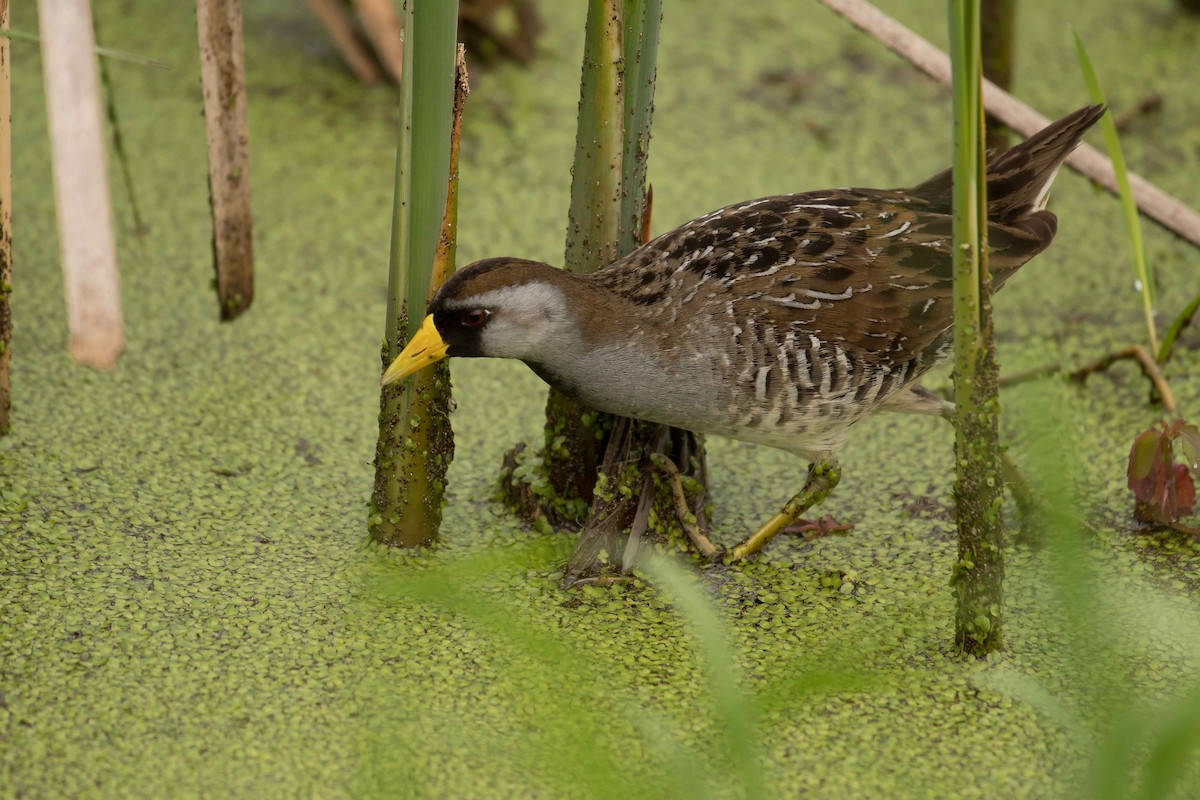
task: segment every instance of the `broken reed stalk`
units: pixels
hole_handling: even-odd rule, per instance
[[[210,201],[213,219],[213,253],[221,320],[234,320],[251,306],[254,292],[251,191],[245,80],[241,0],[195,0],[200,51],[204,117],[208,149]]]
[[[821,2],[943,85],[951,85],[950,61],[946,54],[912,31],[864,0],[821,0]],[[1169,231],[1200,246],[1200,213],[1130,171],[1129,180],[1133,195],[1141,212],[1153,219]],[[1051,121],[989,81],[984,81],[983,100],[986,112],[1003,121],[1009,128],[1029,137],[1049,125]],[[1097,149],[1085,143],[1078,146],[1068,157],[1065,164],[1117,196],[1119,191],[1111,161]]]
[[[359,17],[367,36],[370,40],[380,61],[392,80],[398,84],[402,81],[404,67],[406,62],[404,51],[404,40],[401,21],[391,0],[353,0]],[[424,0],[425,4],[447,2],[454,7],[457,14],[457,0]]]
[[[955,632],[956,644],[963,651],[978,656],[1001,647],[1003,554],[1000,514],[1003,481],[1000,473],[998,376],[992,333],[989,274],[987,264],[987,226],[986,163],[981,85],[980,0],[950,0],[950,35],[953,70],[954,133],[953,202],[954,259],[954,391],[956,407],[956,454],[957,476],[955,488],[958,555],[953,574],[957,603]]]
[[[431,544],[439,531],[445,496],[447,472],[454,455],[454,438],[449,414],[452,406],[452,390],[449,361],[443,360],[419,372],[411,378],[407,426],[400,425],[405,434],[399,469],[407,481],[401,501],[403,508],[399,513],[400,545]],[[459,44],[456,58],[449,177],[444,210],[433,265],[428,282],[426,306],[455,269],[458,199],[458,157],[462,110],[469,90],[464,49]],[[409,315],[419,321],[421,313]]]
[[[106,166],[93,26],[88,0],[38,0],[39,24],[56,203],[67,309],[70,353],[78,363],[101,369],[113,369],[124,344],[113,222]]]
[[[400,122],[398,137],[385,340],[381,354],[383,368],[390,364],[421,325],[434,272],[448,274],[452,268],[447,262],[435,267],[444,221],[450,221],[445,236],[451,239],[458,191],[448,192],[454,124],[455,96],[466,97],[465,69],[458,81],[456,31],[457,3],[442,0],[406,1],[403,7],[405,40],[403,69],[399,90]],[[440,525],[445,486],[445,472],[454,451],[449,422],[449,372],[445,361],[417,373],[412,380],[390,384],[382,389],[375,463],[375,478],[368,523],[371,539],[386,545],[414,547],[433,543]],[[442,259],[453,259],[453,245],[441,246]]]
[[[1177,406],[1173,392],[1164,376],[1159,363],[1146,349],[1138,345],[1132,345],[1090,362],[1070,373],[1069,378],[1077,383],[1084,383],[1090,375],[1106,370],[1117,361],[1131,359],[1136,361],[1151,384],[1163,407],[1164,414],[1170,415],[1176,414]]]
[[[343,4],[335,0],[306,0],[312,12],[327,30],[334,45],[345,62],[363,84],[367,86],[374,86],[380,82],[382,75],[374,58],[345,11]]]
[[[10,43],[6,36],[0,39],[0,436],[6,435],[11,429],[11,390],[10,375],[12,322],[10,302],[13,281],[11,216],[11,166],[11,124]],[[0,31],[7,31],[9,26],[9,0],[0,0]]]
[[[704,522],[707,492],[703,448],[696,436],[686,431],[595,413],[551,388],[547,404],[544,447],[533,454],[521,443],[506,455],[501,482],[510,504],[529,521],[544,524],[584,523],[580,540],[563,574],[566,586],[607,580],[612,570],[630,571],[653,514],[660,520],[679,517],[683,532],[695,538]],[[603,267],[643,244],[649,233],[649,194],[645,185],[662,0],[589,0],[565,259],[567,269],[586,274]],[[674,462],[688,482],[693,509],[679,515],[671,486],[682,479],[655,480],[653,456]]]

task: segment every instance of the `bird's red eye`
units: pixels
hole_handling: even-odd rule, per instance
[[[489,317],[489,311],[482,309],[474,309],[464,313],[462,319],[462,323],[467,326],[476,328],[481,327],[486,323]]]

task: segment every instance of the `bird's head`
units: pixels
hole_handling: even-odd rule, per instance
[[[420,329],[383,374],[382,385],[398,381],[446,357],[492,357],[513,358],[533,362],[542,360],[548,348],[570,336],[573,329],[564,285],[575,277],[544,263],[508,258],[494,258],[476,262],[456,272],[440,289],[430,304]]]

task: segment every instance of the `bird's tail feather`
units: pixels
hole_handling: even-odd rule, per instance
[[[994,221],[1014,221],[1045,205],[1049,189],[1062,163],[1079,143],[1083,135],[1106,111],[1103,105],[1092,105],[1078,110],[1052,123],[1023,142],[1000,154],[990,150],[987,155],[988,217]],[[949,210],[952,199],[951,170],[946,170],[909,191],[914,195]]]

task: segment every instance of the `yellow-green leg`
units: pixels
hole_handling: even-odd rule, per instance
[[[834,456],[830,456],[809,466],[807,481],[801,491],[791,498],[780,511],[746,539],[729,551],[729,560],[733,562],[739,561],[758,552],[777,535],[808,510],[823,501],[837,485],[841,476],[840,466]]]

